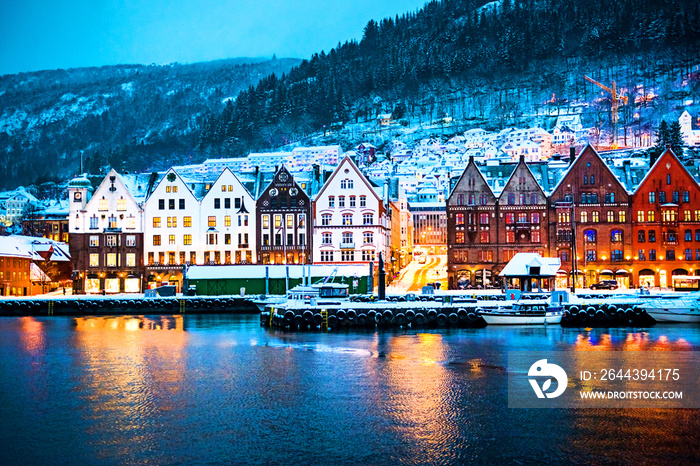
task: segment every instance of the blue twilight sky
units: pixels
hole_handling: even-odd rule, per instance
[[[6,0],[0,3],[0,74],[48,69],[93,66],[112,64],[188,63],[225,58],[270,56],[307,58],[314,52],[327,51],[341,42],[354,38],[359,39],[368,20],[374,20],[418,10],[427,0]]]

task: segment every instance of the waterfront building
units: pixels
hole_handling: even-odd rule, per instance
[[[69,227],[68,223],[69,203],[67,200],[59,200],[51,203],[48,207],[37,211],[27,216],[22,219],[22,234],[28,236],[37,236],[65,243],[69,243]]]
[[[31,270],[32,258],[30,253],[23,248],[18,248],[16,239],[13,237],[6,237],[0,237],[0,296],[26,296],[31,295]]]
[[[667,149],[650,169],[635,191],[632,203],[632,230],[634,265],[633,274],[633,283],[638,286],[659,287],[673,287],[673,276],[700,275],[700,186],[671,150]]]
[[[69,243],[73,261],[73,290],[75,294],[96,293],[142,292],[143,275],[143,210],[122,178],[115,170],[111,170],[90,198],[90,182],[84,177],[79,177],[71,181],[68,188],[70,205],[69,212]]]
[[[312,213],[312,205],[309,197],[284,165],[278,169],[269,185],[262,192],[256,203],[256,223],[258,227],[256,231],[257,257],[258,263],[267,264],[308,264],[312,261],[311,247],[312,229],[311,225]]]
[[[550,196],[549,227],[549,256],[560,258],[562,266],[557,278],[559,287],[571,286],[574,269],[576,277],[576,288],[588,287],[603,279],[616,279],[622,288],[630,287],[630,276],[633,265],[632,258],[631,197],[625,187],[592,147],[588,144],[575,160],[554,188]],[[577,265],[575,269],[571,266],[574,261]]]
[[[334,263],[339,264],[377,263],[378,253],[382,252],[385,259],[389,257],[389,228],[384,200],[380,188],[373,186],[349,157],[345,157],[323,186],[314,200],[313,253],[313,263],[318,264]]]

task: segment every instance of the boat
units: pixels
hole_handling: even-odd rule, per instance
[[[548,300],[520,300],[514,303],[510,309],[500,308],[493,310],[483,310],[478,313],[488,325],[516,325],[539,324],[560,324],[563,314],[563,307],[552,305]]]
[[[658,322],[671,322],[694,323],[700,322],[700,296],[694,293],[691,295],[669,295],[658,297],[648,297],[640,307],[646,311],[652,318]]]
[[[289,289],[285,297],[280,297],[274,301],[266,304],[263,308],[268,312],[273,308],[279,310],[306,308],[315,306],[334,307],[339,307],[346,303],[349,303],[349,287],[347,284],[331,282],[323,282],[310,285],[299,285]]]

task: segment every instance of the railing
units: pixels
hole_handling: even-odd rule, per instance
[[[353,242],[349,243],[345,242],[340,244],[340,248],[343,249],[354,249],[355,247],[355,243]]]

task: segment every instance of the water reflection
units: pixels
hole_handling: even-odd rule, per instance
[[[699,350],[700,329],[692,326],[660,326],[642,331],[634,329],[570,329],[538,327],[356,333],[270,332],[260,329],[255,316],[186,316],[140,317],[113,317],[0,319],[0,391],[8,402],[0,404],[0,419],[14,419],[13,429],[0,429],[0,446],[8,463],[55,462],[56,458],[69,458],[78,463],[133,463],[334,464],[435,464],[565,462],[687,463],[700,457],[697,435],[700,421],[698,410],[527,410],[507,408],[507,351],[567,350],[582,358],[590,351]]]

